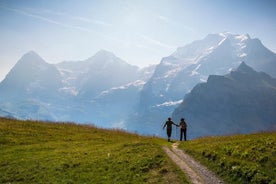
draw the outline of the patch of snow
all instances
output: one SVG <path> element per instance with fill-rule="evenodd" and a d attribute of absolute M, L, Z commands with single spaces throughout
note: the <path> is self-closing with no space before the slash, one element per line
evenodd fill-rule
<path fill-rule="evenodd" d="M 246 57 L 248 55 L 245 53 L 243 53 L 238 56 L 241 58 Z"/>
<path fill-rule="evenodd" d="M 174 77 L 177 73 L 181 71 L 183 69 L 181 67 L 177 67 L 173 69 L 168 71 L 168 73 L 167 71 L 164 77 L 165 78 Z"/>
<path fill-rule="evenodd" d="M 207 80 L 203 78 L 200 78 L 200 81 L 203 82 L 207 82 Z"/>
<path fill-rule="evenodd" d="M 222 32 L 224 33 L 219 33 L 220 36 L 225 38 L 229 35 L 231 35 L 231 33 L 229 32 Z"/>
<path fill-rule="evenodd" d="M 126 89 L 128 89 L 126 88 L 130 86 L 121 86 L 112 88 L 110 89 L 114 90 L 122 90 Z"/>
<path fill-rule="evenodd" d="M 227 38 L 227 37 L 223 38 L 218 44 L 218 46 L 222 44 Z"/>
<path fill-rule="evenodd" d="M 209 52 L 210 52 L 214 50 L 216 48 L 213 46 L 207 49 L 205 50 Z"/>
<path fill-rule="evenodd" d="M 109 94 L 110 92 L 111 94 L 111 90 L 104 90 L 106 91 L 102 91 L 99 96 L 104 96 Z"/>
<path fill-rule="evenodd" d="M 142 89 L 142 87 L 145 83 L 145 81 L 140 80 L 136 80 L 136 81 L 129 83 L 125 85 L 114 87 L 111 88 L 107 90 L 102 91 L 99 96 L 103 96 L 111 93 L 117 90 L 123 90 L 127 89 L 132 86 L 137 87 L 141 87 Z"/>
<path fill-rule="evenodd" d="M 242 45 L 241 48 L 242 49 L 246 48 L 247 46 L 246 45 Z"/>
<path fill-rule="evenodd" d="M 169 62 L 164 61 L 161 63 L 165 66 L 172 66 L 175 65 Z"/>
<path fill-rule="evenodd" d="M 143 86 L 145 83 L 145 81 L 140 80 L 136 80 L 136 81 L 128 83 L 128 84 L 116 87 L 111 88 L 111 90 L 126 89 L 132 86 L 138 87 L 139 86 Z"/>
<path fill-rule="evenodd" d="M 200 77 L 200 81 L 203 82 L 207 82 L 207 80 L 209 76 L 201 75 Z"/>
<path fill-rule="evenodd" d="M 169 106 L 175 106 L 180 104 L 184 101 L 183 100 L 179 100 L 177 101 L 168 101 L 161 104 L 157 104 L 156 107 L 160 107 L 164 106 L 168 107 Z"/>
<path fill-rule="evenodd" d="M 235 36 L 235 39 L 240 41 L 243 42 L 247 40 L 248 40 L 248 35 L 239 35 Z"/>
<path fill-rule="evenodd" d="M 199 74 L 197 71 L 200 67 L 202 65 L 200 64 L 191 72 L 190 76 L 200 75 Z"/>
<path fill-rule="evenodd" d="M 138 86 L 142 86 L 147 82 L 140 80 L 138 80 L 134 82 L 133 81 L 132 85 L 137 87 Z M 131 83 L 130 82 L 130 84 L 131 84 Z"/>

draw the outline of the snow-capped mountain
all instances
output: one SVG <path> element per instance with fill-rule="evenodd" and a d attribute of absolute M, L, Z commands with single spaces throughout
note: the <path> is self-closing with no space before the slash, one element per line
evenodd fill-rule
<path fill-rule="evenodd" d="M 190 138 L 209 135 L 222 135 L 236 133 L 247 133 L 264 130 L 271 130 L 276 129 L 276 79 L 262 72 L 257 72 L 248 66 L 243 62 L 237 69 L 224 76 L 214 75 L 209 76 L 207 82 L 199 84 L 185 97 L 183 103 L 173 112 L 173 119 L 178 120 L 184 116 L 188 124 L 188 130 Z"/>
<path fill-rule="evenodd" d="M 112 53 L 102 50 L 97 53 L 86 61 L 90 64 L 88 71 L 84 74 L 80 76 L 80 93 L 79 95 L 83 98 L 92 97 L 96 96 L 103 91 L 109 89 L 113 87 L 119 86 L 138 80 L 138 67 L 129 64 L 117 57 Z"/>
<path fill-rule="evenodd" d="M 61 78 L 60 74 L 55 66 L 47 63 L 38 55 L 32 51 L 25 54 L 16 64 L 0 84 L 0 90 L 1 96 L 4 95 L 6 99 L 7 97 L 16 98 L 22 95 L 43 95 L 50 95 L 58 92 L 58 90 L 61 85 Z"/>
<path fill-rule="evenodd" d="M 59 72 L 55 66 L 51 64 L 46 63 L 39 55 L 32 51 L 25 54 L 16 64 L 0 84 L 0 107 L 2 110 L 10 113 L 17 118 L 26 119 L 42 119 L 53 120 L 55 119 L 53 111 L 53 107 L 58 113 L 57 107 L 62 105 L 63 98 L 59 90 L 62 86 L 61 77 Z"/>
<path fill-rule="evenodd" d="M 32 51 L 26 54 L 20 59 L 7 76 L 0 84 L 0 93 L 1 97 L 0 102 L 1 114 L 6 117 L 8 112 L 17 118 L 24 119 L 36 119 L 66 121 L 87 122 L 91 122 L 100 126 L 103 124 L 108 127 L 121 121 L 122 117 L 127 115 L 136 103 L 143 85 L 154 71 L 154 66 L 141 69 L 135 66 L 129 64 L 119 58 L 112 53 L 104 50 L 101 50 L 93 56 L 83 61 L 68 61 L 59 63 L 55 65 L 46 63 L 39 55 Z"/>
<path fill-rule="evenodd" d="M 249 35 L 235 35 L 228 33 L 222 33 L 218 34 L 211 34 L 202 40 L 199 40 L 178 49 L 171 55 L 162 59 L 151 79 L 147 83 L 144 87 L 141 98 L 141 102 L 144 106 L 145 103 L 151 106 L 169 101 L 179 101 L 183 96 L 183 92 L 186 93 L 190 91 L 197 83 L 206 81 L 209 75 L 215 74 L 222 75 L 227 73 L 238 66 L 243 61 L 256 70 L 265 72 L 274 77 L 276 77 L 276 54 L 270 51 L 262 45 L 262 43 L 257 39 L 251 39 Z M 148 103 L 150 97 L 151 103 Z"/>
<path fill-rule="evenodd" d="M 267 73 L 273 77 L 276 77 L 276 54 L 264 47 L 260 40 L 251 38 L 248 34 L 238 35 L 227 33 L 221 33 L 217 34 L 209 34 L 204 39 L 195 41 L 183 47 L 179 47 L 176 51 L 169 56 L 162 59 L 160 63 L 156 66 L 156 70 L 152 76 L 144 86 L 141 92 L 140 101 L 137 109 L 137 113 L 129 117 L 131 121 L 129 127 L 135 127 L 132 129 L 146 132 L 150 130 L 148 133 L 160 133 L 160 131 L 155 129 L 151 130 L 152 127 L 161 126 L 156 124 L 164 121 L 172 112 L 187 93 L 191 91 L 196 84 L 206 81 L 209 75 L 222 75 L 226 74 L 234 68 L 237 68 L 241 62 L 243 62 L 252 67 L 257 71 L 262 71 Z M 142 122 L 147 122 L 147 129 Z"/>
<path fill-rule="evenodd" d="M 123 85 L 133 81 L 138 80 L 138 72 L 139 68 L 135 66 L 129 64 L 117 57 L 113 53 L 103 50 L 101 50 L 91 57 L 84 61 L 77 61 L 79 62 L 71 61 L 63 62 L 57 65 L 63 77 L 64 86 L 63 90 L 74 95 L 85 96 L 92 98 L 98 95 L 103 91 L 113 87 Z"/>

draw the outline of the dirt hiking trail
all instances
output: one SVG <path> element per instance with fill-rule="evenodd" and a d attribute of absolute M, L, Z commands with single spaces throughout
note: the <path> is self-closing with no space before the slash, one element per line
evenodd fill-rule
<path fill-rule="evenodd" d="M 196 184 L 224 184 L 224 182 L 216 176 L 204 166 L 200 164 L 200 163 L 196 161 L 182 150 L 178 149 L 179 142 L 175 142 L 177 143 L 173 143 L 171 150 L 167 147 L 163 147 L 163 149 L 166 153 L 180 168 L 188 177 L 191 183 Z"/>

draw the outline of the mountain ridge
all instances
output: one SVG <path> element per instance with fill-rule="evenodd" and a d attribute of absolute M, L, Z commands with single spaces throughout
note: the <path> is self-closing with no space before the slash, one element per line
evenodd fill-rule
<path fill-rule="evenodd" d="M 28 52 L 22 56 L 6 77 L 0 84 L 0 108 L 4 110 L 1 114 L 5 115 L 5 111 L 13 113 L 16 118 L 29 119 L 36 119 L 58 121 L 95 122 L 99 125 L 104 123 L 106 128 L 114 125 L 114 121 L 121 121 L 122 115 L 128 116 L 126 114 L 136 102 L 141 87 L 150 76 L 154 69 L 154 66 L 141 69 L 124 61 L 110 52 L 105 50 L 101 50 L 93 56 L 83 61 L 68 61 L 55 64 L 49 64 L 34 51 Z M 113 110 L 112 116 L 108 116 L 100 111 L 105 111 L 107 107 Z M 108 90 L 110 95 L 99 96 Z M 131 99 L 125 99 L 127 95 Z M 120 108 L 113 106 L 117 104 Z M 113 103 L 114 99 L 118 102 Z M 104 100 L 105 104 L 100 103 Z M 107 98 L 105 101 L 103 97 Z"/>
<path fill-rule="evenodd" d="M 237 69 L 224 76 L 214 75 L 210 75 L 206 83 L 197 84 L 193 89 L 184 99 L 182 103 L 173 113 L 173 119 L 179 119 L 184 116 L 190 124 L 190 136 L 193 137 L 197 136 L 216 135 L 238 133 L 251 133 L 257 131 L 274 129 L 276 128 L 275 124 L 276 116 L 272 113 L 276 111 L 276 80 L 263 72 L 257 72 L 243 62 Z"/>

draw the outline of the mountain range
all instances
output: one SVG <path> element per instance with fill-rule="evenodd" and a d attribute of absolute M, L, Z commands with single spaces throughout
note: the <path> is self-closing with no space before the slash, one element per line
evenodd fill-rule
<path fill-rule="evenodd" d="M 130 115 L 127 127 L 130 127 L 136 130 L 161 135 L 165 133 L 160 128 L 166 119 L 172 114 L 174 110 L 182 101 L 184 96 L 188 93 L 199 83 L 206 82 L 209 75 L 224 75 L 228 73 L 239 66 L 242 61 L 257 71 L 261 71 L 265 72 L 273 77 L 276 77 L 276 54 L 266 48 L 259 39 L 252 39 L 248 34 L 240 35 L 236 35 L 228 33 L 219 33 L 217 34 L 209 34 L 204 39 L 195 41 L 183 47 L 179 47 L 176 51 L 169 56 L 163 58 L 157 66 L 152 76 L 144 86 L 141 92 L 139 105 L 134 114 Z M 147 129 L 143 124 L 146 124 Z"/>
<path fill-rule="evenodd" d="M 274 78 L 276 77 L 276 54 L 266 48 L 259 39 L 251 38 L 248 34 L 238 35 L 228 33 L 208 34 L 204 39 L 195 41 L 183 47 L 179 47 L 175 52 L 161 60 L 159 64 L 141 69 L 124 61 L 112 53 L 104 50 L 97 52 L 94 56 L 82 61 L 66 61 L 56 64 L 49 64 L 33 51 L 25 54 L 16 64 L 0 84 L 0 115 L 24 119 L 33 119 L 57 121 L 72 121 L 80 123 L 92 123 L 101 127 L 117 127 L 146 134 L 155 134 L 163 136 L 166 134 L 160 128 L 169 115 L 177 118 L 183 113 L 178 110 L 187 102 L 185 96 L 192 91 L 197 84 L 209 81 L 212 76 L 224 76 L 239 67 L 242 62 L 258 72 L 264 72 Z M 203 133 L 210 134 L 206 132 L 200 132 L 197 134 L 193 132 L 192 136 L 199 136 Z M 191 119 L 200 124 L 199 120 Z M 255 121 L 263 122 L 259 118 Z"/>
<path fill-rule="evenodd" d="M 154 70 L 154 66 L 147 67 L 142 69 L 129 64 L 117 57 L 113 53 L 103 50 L 101 50 L 91 57 L 83 61 L 67 61 L 56 64 L 50 64 L 43 60 L 38 54 L 33 51 L 26 53 L 16 64 L 0 84 L 0 107 L 2 116 L 6 116 L 8 111 L 14 118 L 25 119 L 35 119 L 57 121 L 73 121 L 83 123 L 93 123 L 99 126 L 111 127 L 113 123 L 118 124 L 119 119 L 129 111 L 138 98 L 138 93 L 144 83 Z"/>

